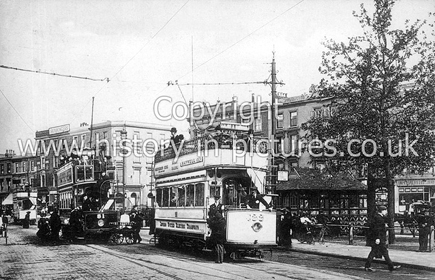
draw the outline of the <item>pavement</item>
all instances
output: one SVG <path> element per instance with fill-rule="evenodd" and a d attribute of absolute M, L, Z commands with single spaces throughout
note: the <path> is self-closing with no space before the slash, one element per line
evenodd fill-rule
<path fill-rule="evenodd" d="M 320 255 L 359 260 L 366 262 L 365 261 L 370 252 L 371 248 L 370 246 L 366 246 L 362 244 L 354 245 L 349 245 L 332 242 L 326 242 L 322 244 L 317 243 L 313 245 L 297 242 L 299 241 L 293 241 L 292 247 L 289 251 L 294 251 Z M 432 271 L 435 271 L 435 252 L 420 252 L 416 250 L 413 251 L 389 248 L 389 255 L 395 265 L 400 265 L 403 267 L 407 267 Z M 375 262 L 385 263 L 383 259 L 374 259 Z M 418 250 L 418 236 L 417 239 L 417 243 L 416 247 Z M 388 247 L 392 247 L 395 245 L 391 245 Z"/>
<path fill-rule="evenodd" d="M 319 255 L 358 260 L 365 262 L 370 252 L 371 248 L 370 246 L 365 246 L 365 241 L 363 237 L 354 241 L 354 245 L 346 244 L 346 240 L 325 241 L 323 244 L 319 243 L 311 244 L 301 243 L 294 239 L 293 238 L 291 248 L 289 248 L 278 246 L 276 250 L 286 250 Z M 418 252 L 418 237 L 412 237 L 412 235 L 396 235 L 397 244 L 389 245 L 389 255 L 395 265 L 401 265 L 402 267 L 406 267 L 431 271 L 435 271 L 435 252 Z M 142 228 L 141 232 L 142 242 L 152 242 L 152 237 L 148 233 L 150 228 Z M 385 263 L 383 259 L 374 259 L 373 263 Z"/>

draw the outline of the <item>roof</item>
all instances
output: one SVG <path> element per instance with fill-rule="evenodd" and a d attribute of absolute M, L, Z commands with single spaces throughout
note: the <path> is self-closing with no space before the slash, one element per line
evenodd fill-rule
<path fill-rule="evenodd" d="M 334 190 L 338 191 L 343 190 L 354 190 L 365 191 L 367 190 L 367 186 L 351 176 L 352 175 L 342 172 L 331 172 L 321 171 L 317 169 L 301 168 L 295 168 L 293 172 L 290 173 L 288 181 L 279 182 L 276 189 L 277 191 L 294 190 Z"/>

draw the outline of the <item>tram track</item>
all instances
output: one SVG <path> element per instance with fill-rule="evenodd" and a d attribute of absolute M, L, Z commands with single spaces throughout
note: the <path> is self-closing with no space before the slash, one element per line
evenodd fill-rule
<path fill-rule="evenodd" d="M 88 244 L 88 247 L 124 260 L 136 265 L 149 269 L 167 277 L 174 279 L 186 279 L 182 275 L 189 275 L 189 279 L 291 279 L 363 279 L 359 277 L 318 269 L 309 268 L 304 266 L 298 266 L 277 261 L 267 260 L 260 261 L 250 258 L 235 262 L 227 262 L 221 265 L 215 263 L 205 256 L 192 256 L 182 252 L 166 251 L 149 245 L 111 246 Z M 138 252 L 138 250 L 147 250 L 147 252 Z"/>

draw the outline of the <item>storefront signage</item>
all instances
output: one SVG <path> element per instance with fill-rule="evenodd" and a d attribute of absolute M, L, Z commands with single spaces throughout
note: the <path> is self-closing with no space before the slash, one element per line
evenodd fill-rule
<path fill-rule="evenodd" d="M 65 125 L 58 126 L 50 128 L 49 129 L 49 135 L 57 134 L 70 131 L 70 126 L 69 124 L 65 124 Z"/>
<path fill-rule="evenodd" d="M 428 186 L 435 185 L 435 180 L 433 179 L 410 179 L 408 180 L 397 180 L 396 182 L 397 186 L 410 186 L 408 187 L 417 186 Z"/>

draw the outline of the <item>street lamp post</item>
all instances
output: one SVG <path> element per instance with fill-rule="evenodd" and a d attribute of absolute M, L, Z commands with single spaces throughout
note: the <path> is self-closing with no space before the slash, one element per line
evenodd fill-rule
<path fill-rule="evenodd" d="M 122 149 L 123 167 L 123 183 L 122 181 L 123 189 L 123 210 L 125 210 L 125 198 L 126 192 L 125 194 L 126 180 L 126 155 L 125 144 L 126 146 L 125 140 L 127 137 L 127 132 L 125 126 L 121 132 L 121 139 L 123 140 L 122 144 L 123 148 Z"/>

